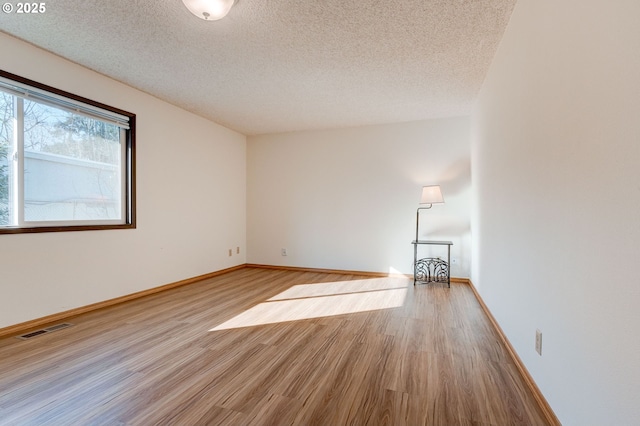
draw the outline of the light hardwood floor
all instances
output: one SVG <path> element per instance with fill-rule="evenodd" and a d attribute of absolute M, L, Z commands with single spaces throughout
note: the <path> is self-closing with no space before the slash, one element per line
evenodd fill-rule
<path fill-rule="evenodd" d="M 246 268 L 200 282 L 72 318 L 73 327 L 24 341 L 11 337 L 0 339 L 0 424 L 35 425 L 347 425 L 543 425 L 547 423 L 467 284 L 413 286 L 412 280 L 404 278 L 376 278 L 348 275 Z"/>

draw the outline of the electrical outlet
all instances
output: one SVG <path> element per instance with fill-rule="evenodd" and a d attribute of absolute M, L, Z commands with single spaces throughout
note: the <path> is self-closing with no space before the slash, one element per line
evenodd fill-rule
<path fill-rule="evenodd" d="M 232 256 L 232 249 L 229 249 L 228 252 L 228 256 Z"/>
<path fill-rule="evenodd" d="M 287 250 L 286 248 L 282 248 L 281 251 L 281 255 L 283 256 L 287 256 Z"/>
<path fill-rule="evenodd" d="M 236 254 L 240 254 L 240 248 L 239 245 L 236 249 Z"/>
<path fill-rule="evenodd" d="M 540 330 L 536 330 L 535 347 L 536 353 L 537 351 L 540 356 L 542 355 L 542 333 Z"/>

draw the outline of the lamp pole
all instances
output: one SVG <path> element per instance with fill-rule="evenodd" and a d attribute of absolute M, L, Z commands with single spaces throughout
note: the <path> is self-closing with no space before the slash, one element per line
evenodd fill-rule
<path fill-rule="evenodd" d="M 415 240 L 417 244 L 419 233 L 419 214 L 420 210 L 426 209 L 430 209 L 432 206 L 432 204 L 429 204 L 428 207 L 420 207 L 417 209 L 416 220 L 416 235 Z"/>

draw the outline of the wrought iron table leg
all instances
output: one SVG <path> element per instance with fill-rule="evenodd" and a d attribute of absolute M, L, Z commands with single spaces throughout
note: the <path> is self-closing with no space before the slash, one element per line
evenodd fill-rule
<path fill-rule="evenodd" d="M 448 254 L 447 269 L 447 278 L 448 288 L 450 288 L 450 271 L 451 267 L 450 254 L 450 250 L 451 246 L 449 245 L 447 246 L 448 250 Z"/>
<path fill-rule="evenodd" d="M 416 285 L 417 269 L 417 244 L 415 244 L 414 247 L 414 286 Z"/>

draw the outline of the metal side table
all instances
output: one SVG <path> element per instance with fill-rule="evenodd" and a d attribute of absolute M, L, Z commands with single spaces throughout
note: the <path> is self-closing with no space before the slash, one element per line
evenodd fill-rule
<path fill-rule="evenodd" d="M 424 283 L 434 282 L 447 283 L 450 289 L 450 250 L 453 243 L 450 241 L 414 240 L 411 242 L 414 246 L 414 285 L 418 282 L 426 282 Z M 447 246 L 447 262 L 439 258 L 426 258 L 418 259 L 418 245 L 432 245 Z"/>

